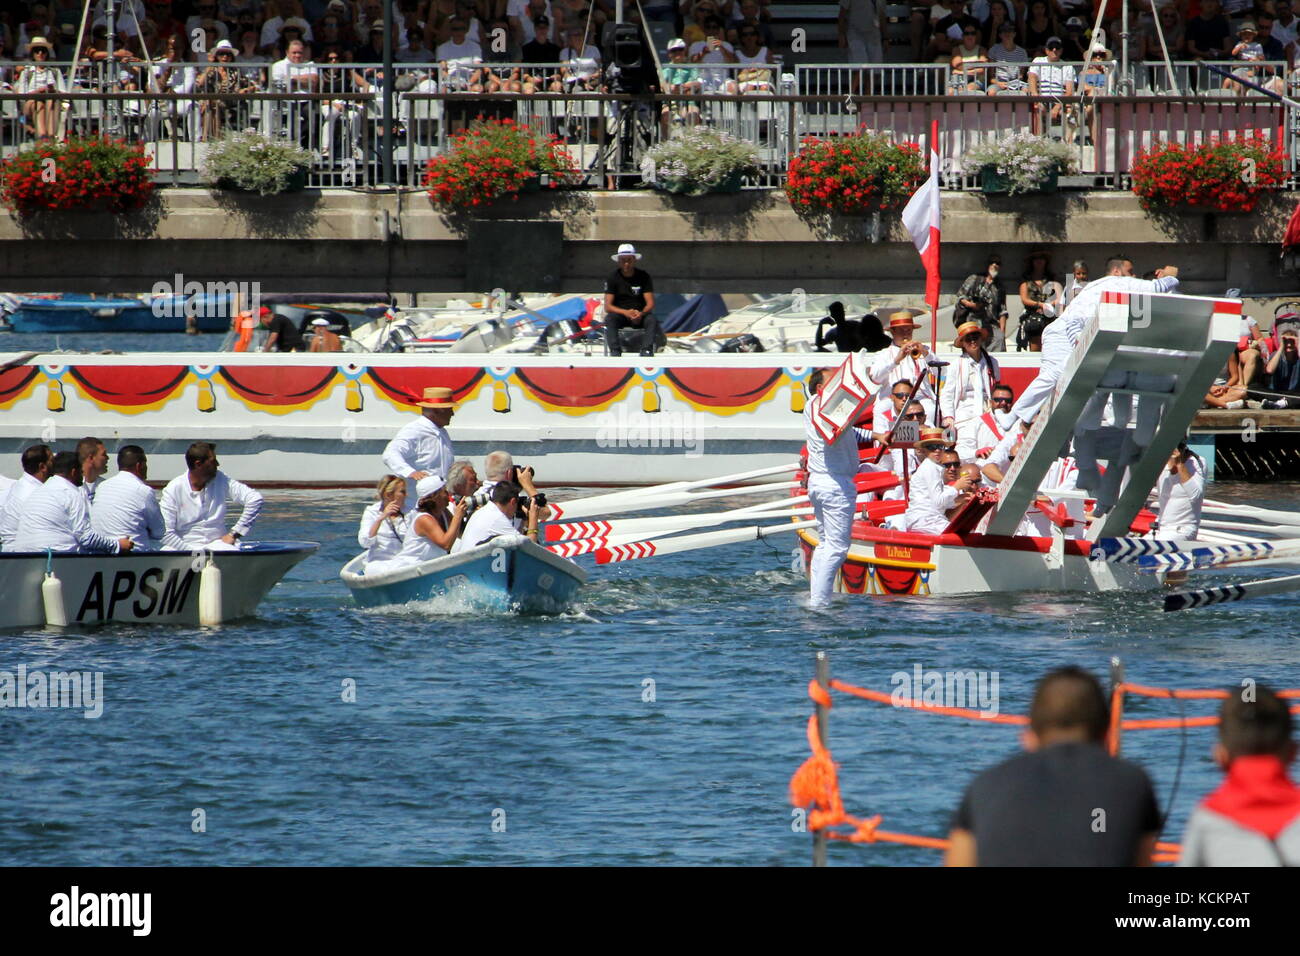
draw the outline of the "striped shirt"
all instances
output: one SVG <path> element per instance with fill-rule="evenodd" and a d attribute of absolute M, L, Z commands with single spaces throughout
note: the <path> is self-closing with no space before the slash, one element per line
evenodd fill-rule
<path fill-rule="evenodd" d="M 1017 44 L 1009 51 L 1000 43 L 990 49 L 988 55 L 988 60 L 999 63 L 1018 64 L 1014 66 L 999 66 L 995 72 L 997 81 L 1007 83 L 1021 79 L 1022 70 L 1019 65 L 1029 63 L 1029 57 L 1025 49 Z"/>
<path fill-rule="evenodd" d="M 91 513 L 91 523 L 96 531 L 114 538 L 130 538 L 138 549 L 156 549 L 164 536 L 165 527 L 160 507 L 151 488 L 132 472 L 119 471 L 113 478 L 99 482 Z"/>
<path fill-rule="evenodd" d="M 49 549 L 61 552 L 98 552 L 117 553 L 119 549 L 117 540 L 101 534 L 93 529 L 85 496 L 81 489 L 60 475 L 53 475 L 26 500 L 12 551 L 18 552 L 43 551 Z"/>
<path fill-rule="evenodd" d="M 1074 82 L 1076 75 L 1074 67 L 1058 61 L 1053 63 L 1046 55 L 1034 59 L 1029 69 L 1029 73 L 1038 77 L 1039 83 L 1038 95 L 1049 96 L 1060 96 L 1064 94 L 1067 85 Z"/>

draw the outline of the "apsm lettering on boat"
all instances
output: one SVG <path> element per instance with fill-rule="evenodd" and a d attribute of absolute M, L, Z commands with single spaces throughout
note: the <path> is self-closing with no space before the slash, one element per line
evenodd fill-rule
<path fill-rule="evenodd" d="M 168 616 L 184 612 L 196 574 L 192 569 L 166 572 L 157 567 L 148 569 L 137 575 L 134 571 L 122 570 L 114 572 L 107 588 L 103 572 L 94 572 L 76 615 L 76 622 L 86 621 L 88 614 L 93 615 L 90 620 L 101 622 L 114 619 L 119 606 L 125 604 L 135 619 Z"/>

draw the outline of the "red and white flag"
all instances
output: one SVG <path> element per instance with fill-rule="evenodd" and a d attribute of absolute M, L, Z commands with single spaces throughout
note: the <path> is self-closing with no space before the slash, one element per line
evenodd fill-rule
<path fill-rule="evenodd" d="M 1298 203 L 1290 219 L 1282 240 L 1282 251 L 1284 255 L 1291 249 L 1300 248 L 1300 203 Z"/>
<path fill-rule="evenodd" d="M 902 219 L 919 253 L 926 272 L 926 288 L 925 301 L 934 309 L 938 308 L 940 281 L 940 203 L 939 160 L 937 148 L 937 121 L 932 126 L 930 141 L 929 176 L 907 203 L 902 213 Z"/>

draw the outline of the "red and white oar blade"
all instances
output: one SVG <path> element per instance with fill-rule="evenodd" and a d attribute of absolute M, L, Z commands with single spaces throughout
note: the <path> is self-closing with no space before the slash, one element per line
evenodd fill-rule
<path fill-rule="evenodd" d="M 571 558 L 590 553 L 609 544 L 609 539 L 605 537 L 591 537 L 579 540 L 561 541 L 555 544 L 547 546 L 547 550 L 561 557 Z"/>
<path fill-rule="evenodd" d="M 744 542 L 793 531 L 816 525 L 816 519 L 765 527 L 754 526 L 743 528 L 709 532 L 658 541 L 642 541 L 610 546 L 596 550 L 596 564 L 605 564 Z"/>
<path fill-rule="evenodd" d="M 663 508 L 676 507 L 710 499 L 759 494 L 792 489 L 798 485 L 796 481 L 782 481 L 773 483 L 743 486 L 718 490 L 693 492 L 685 490 L 658 494 L 651 496 L 618 498 L 611 500 L 580 499 L 562 504 L 560 512 L 556 514 L 552 505 L 554 518 L 583 519 L 595 517 L 606 517 L 621 514 Z"/>
<path fill-rule="evenodd" d="M 545 541 L 566 541 L 592 537 L 607 536 L 611 530 L 611 522 L 603 521 L 579 521 L 564 523 L 551 523 L 546 525 L 544 531 Z"/>
<path fill-rule="evenodd" d="M 799 468 L 797 462 L 704 479 L 673 482 L 606 493 L 582 498 L 552 506 L 552 512 L 557 518 L 561 517 L 570 519 L 612 513 L 611 506 L 625 504 L 630 501 L 725 484 L 734 484 L 759 478 L 795 471 Z"/>
<path fill-rule="evenodd" d="M 1239 584 L 1172 593 L 1164 597 L 1164 612 L 1177 611 L 1242 600 L 1248 598 L 1295 591 L 1300 590 L 1300 575 L 1290 575 L 1285 577 L 1265 579 Z"/>

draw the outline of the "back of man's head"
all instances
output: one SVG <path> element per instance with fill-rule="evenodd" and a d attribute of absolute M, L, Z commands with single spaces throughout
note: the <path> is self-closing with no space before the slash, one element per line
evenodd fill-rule
<path fill-rule="evenodd" d="M 508 479 L 513 465 L 513 458 L 507 451 L 492 451 L 485 457 L 485 476 L 488 481 L 504 481 Z"/>
<path fill-rule="evenodd" d="M 1036 688 L 1030 710 L 1030 728 L 1043 744 L 1053 743 L 1053 738 L 1064 737 L 1077 739 L 1080 734 L 1088 741 L 1101 742 L 1105 738 L 1109 724 L 1109 715 L 1105 695 L 1097 678 L 1081 668 L 1071 666 L 1052 671 L 1040 680 Z"/>
<path fill-rule="evenodd" d="M 188 469 L 193 470 L 195 466 L 207 460 L 210 456 L 215 454 L 215 446 L 209 442 L 198 441 L 191 444 L 187 449 L 185 455 L 185 461 Z"/>
<path fill-rule="evenodd" d="M 1242 688 L 1232 688 L 1221 708 L 1220 741 L 1230 760 L 1242 756 L 1271 755 L 1288 761 L 1292 755 L 1292 718 L 1286 702 L 1282 700 L 1270 689 L 1262 685 L 1254 685 L 1252 700 L 1242 699 L 1248 695 Z"/>
<path fill-rule="evenodd" d="M 1108 275 L 1123 275 L 1127 262 L 1125 258 L 1121 256 L 1115 256 L 1108 259 L 1106 263 L 1106 270 Z"/>
<path fill-rule="evenodd" d="M 521 491 L 520 487 L 508 481 L 501 481 L 493 487 L 491 497 L 493 502 L 503 508 L 520 495 Z"/>
<path fill-rule="evenodd" d="M 826 370 L 820 368 L 815 370 L 809 375 L 807 385 L 809 394 L 814 396 L 818 392 L 826 375 Z"/>
<path fill-rule="evenodd" d="M 24 473 L 34 475 L 45 466 L 53 454 L 49 446 L 42 444 L 35 444 L 24 450 L 21 456 L 21 465 Z"/>
<path fill-rule="evenodd" d="M 54 455 L 50 470 L 52 475 L 57 475 L 71 480 L 73 474 L 79 470 L 81 460 L 75 452 L 68 452 L 64 451 Z"/>
<path fill-rule="evenodd" d="M 143 448 L 137 445 L 127 445 L 121 447 L 117 454 L 117 466 L 120 471 L 133 471 L 141 464 L 147 461 Z"/>

